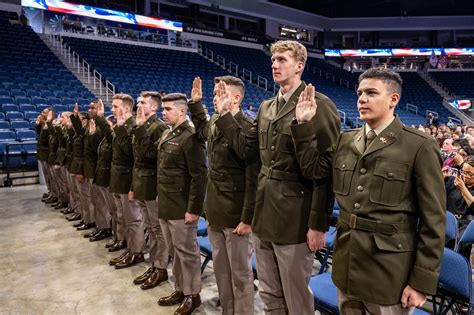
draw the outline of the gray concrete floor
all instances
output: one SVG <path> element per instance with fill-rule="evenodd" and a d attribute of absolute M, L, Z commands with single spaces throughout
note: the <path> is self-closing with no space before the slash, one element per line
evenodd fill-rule
<path fill-rule="evenodd" d="M 92 243 L 82 237 L 86 233 L 76 231 L 60 212 L 44 205 L 40 200 L 41 196 L 45 189 L 39 185 L 0 189 L 0 314 L 173 314 L 176 307 L 161 307 L 157 305 L 158 298 L 170 294 L 174 289 L 171 281 L 149 290 L 144 291 L 132 284 L 133 278 L 145 271 L 148 265 L 144 263 L 122 270 L 116 270 L 108 264 L 109 259 L 115 257 L 118 253 L 109 253 L 104 247 L 106 240 Z M 202 305 L 193 314 L 220 314 L 220 309 L 215 306 L 217 301 L 217 291 L 211 262 L 203 273 Z M 262 314 L 262 304 L 256 292 L 256 314 Z"/>

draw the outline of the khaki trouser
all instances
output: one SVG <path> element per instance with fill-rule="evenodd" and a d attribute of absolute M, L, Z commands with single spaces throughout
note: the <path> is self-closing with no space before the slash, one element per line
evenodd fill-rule
<path fill-rule="evenodd" d="M 106 212 L 105 216 L 107 221 L 107 228 L 111 225 L 114 235 L 117 240 L 124 240 L 124 235 L 123 226 L 121 226 L 121 231 L 118 230 L 118 226 L 116 222 L 118 220 L 117 215 L 117 209 L 113 195 L 110 191 L 109 187 L 97 186 L 98 192 L 101 196 L 105 202 L 106 206 Z"/>
<path fill-rule="evenodd" d="M 110 228 L 110 220 L 111 218 L 109 212 L 107 203 L 104 196 L 101 193 L 98 185 L 94 184 L 92 179 L 86 179 L 89 183 L 91 191 L 91 196 L 95 209 L 95 221 L 98 227 L 102 229 Z"/>
<path fill-rule="evenodd" d="M 156 200 L 142 201 L 137 200 L 137 203 L 141 211 L 144 221 L 144 225 L 147 230 L 149 235 L 150 251 L 150 261 L 152 262 L 152 266 L 162 269 L 166 269 L 168 265 L 169 258 L 169 254 L 165 238 L 161 229 L 160 222 L 158 215 L 158 205 Z"/>
<path fill-rule="evenodd" d="M 69 205 L 70 209 L 74 210 L 74 211 L 82 214 L 82 210 L 80 204 L 80 197 L 79 193 L 78 184 L 76 180 L 74 175 L 66 171 L 67 173 L 67 178 L 69 189 Z"/>
<path fill-rule="evenodd" d="M 50 167 L 48 163 L 44 161 L 40 161 L 42 168 L 44 177 L 47 187 L 48 191 L 52 192 L 51 182 L 51 178 Z"/>
<path fill-rule="evenodd" d="M 82 220 L 86 223 L 94 223 L 95 219 L 95 211 L 91 196 L 91 191 L 89 183 L 87 178 L 83 177 L 82 183 L 76 177 L 76 181 L 78 185 L 79 190 L 80 202 L 82 210 Z"/>
<path fill-rule="evenodd" d="M 277 314 L 304 315 L 309 314 L 314 315 L 314 299 L 311 291 L 309 285 L 314 257 L 314 255 L 309 249 L 306 242 L 304 243 L 287 245 L 280 245 L 270 242 L 261 240 L 253 233 L 253 241 L 256 254 L 257 264 L 257 272 L 259 280 L 259 292 L 264 305 L 265 314 Z"/>
<path fill-rule="evenodd" d="M 67 187 L 68 187 L 65 172 L 63 167 L 58 165 L 53 165 L 52 168 L 51 168 L 55 177 L 54 183 L 55 181 L 55 190 L 57 194 L 56 195 L 59 201 L 67 204 L 68 198 L 67 199 L 68 194 Z"/>
<path fill-rule="evenodd" d="M 402 308 L 401 304 L 391 305 L 382 305 L 371 303 L 364 302 L 351 297 L 342 292 L 343 291 L 338 290 L 338 302 L 340 313 L 342 315 L 363 315 L 367 314 L 384 315 L 410 315 L 414 314 L 414 308 L 408 308 L 406 309 Z"/>
<path fill-rule="evenodd" d="M 127 241 L 127 246 L 133 253 L 137 253 L 142 251 L 144 247 L 144 227 L 143 218 L 141 213 L 137 206 L 135 201 L 129 201 L 128 194 L 114 194 L 114 198 L 117 208 L 119 215 L 123 218 L 121 223 L 124 227 L 124 234 Z"/>
<path fill-rule="evenodd" d="M 254 291 L 253 274 L 251 261 L 252 255 L 252 245 L 250 239 L 250 234 L 241 236 L 234 234 L 232 228 L 221 228 L 208 225 L 208 236 L 211 243 L 213 260 L 214 271 L 218 289 L 219 297 L 223 311 L 222 315 L 245 314 L 254 314 Z"/>
<path fill-rule="evenodd" d="M 173 266 L 172 270 L 175 278 L 175 290 L 183 292 L 186 295 L 198 294 L 201 290 L 200 253 L 197 241 L 197 221 L 191 224 L 185 224 L 184 219 L 180 220 L 168 220 L 160 219 L 160 224 L 169 248 L 173 255 Z"/>

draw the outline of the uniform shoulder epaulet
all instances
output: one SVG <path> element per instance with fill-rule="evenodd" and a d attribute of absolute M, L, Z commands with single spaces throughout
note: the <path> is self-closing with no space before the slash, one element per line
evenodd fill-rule
<path fill-rule="evenodd" d="M 430 139 L 432 137 L 426 134 L 426 133 L 414 128 L 409 126 L 403 125 L 402 128 L 405 131 L 418 136 L 426 139 Z"/>

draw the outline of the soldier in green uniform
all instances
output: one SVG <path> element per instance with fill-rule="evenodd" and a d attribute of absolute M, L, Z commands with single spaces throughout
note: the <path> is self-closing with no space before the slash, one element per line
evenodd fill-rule
<path fill-rule="evenodd" d="M 48 192 L 43 195 L 42 201 L 45 201 L 54 197 L 51 190 L 49 169 L 47 163 L 49 152 L 49 134 L 46 123 L 47 116 L 50 109 L 46 108 L 37 117 L 35 127 L 38 139 L 37 144 L 37 158 L 41 166 L 43 176 L 47 186 Z"/>
<path fill-rule="evenodd" d="M 341 314 L 412 314 L 415 307 L 422 306 L 426 300 L 426 294 L 436 294 L 440 264 L 444 246 L 446 194 L 441 170 L 442 160 L 434 139 L 415 129 L 403 125 L 398 117 L 393 114 L 400 99 L 402 80 L 398 74 L 389 69 L 373 68 L 361 74 L 357 91 L 359 116 L 366 123 L 361 129 L 343 133 L 339 138 L 332 158 L 333 186 L 340 209 L 333 261 L 332 277 L 338 289 L 339 306 Z M 323 151 L 317 150 L 314 126 L 311 122 L 319 116 L 321 105 L 306 94 L 298 105 L 296 118 L 299 124 L 294 126 L 293 134 L 299 159 L 306 176 L 319 178 L 326 172 L 331 159 L 316 159 Z"/>
<path fill-rule="evenodd" d="M 167 269 L 169 255 L 166 242 L 163 235 L 160 224 L 158 214 L 159 211 L 157 201 L 157 148 L 155 142 L 159 141 L 164 131 L 168 129 L 164 122 L 157 118 L 156 113 L 161 103 L 161 95 L 157 92 L 149 91 L 145 91 L 140 93 L 140 95 L 137 106 L 137 116 L 136 121 L 137 125 L 132 129 L 133 139 L 134 164 L 133 173 L 133 189 L 134 197 L 141 211 L 144 221 L 144 225 L 149 234 L 150 252 L 151 267 L 146 270 L 143 274 L 134 279 L 134 284 L 141 284 L 141 289 L 149 289 L 158 285 L 162 282 L 168 280 Z M 144 243 L 143 233 L 139 233 L 140 241 Z"/>
<path fill-rule="evenodd" d="M 94 220 L 95 218 L 93 205 L 91 201 L 90 191 L 86 182 L 86 178 L 84 176 L 84 145 L 85 129 L 87 125 L 88 115 L 87 113 L 79 113 L 78 109 L 78 105 L 76 102 L 73 114 L 70 118 L 72 124 L 75 132 L 73 147 L 73 160 L 71 166 L 71 171 L 75 176 L 76 182 L 78 187 L 82 216 L 82 224 L 79 223 L 74 225 L 79 230 L 84 230 L 96 227 Z"/>
<path fill-rule="evenodd" d="M 172 128 L 164 132 L 158 144 L 158 204 L 160 224 L 169 248 L 173 253 L 173 274 L 175 278 L 175 291 L 169 296 L 160 298 L 158 302 L 160 306 L 169 306 L 181 303 L 174 314 L 191 314 L 193 310 L 201 304 L 200 294 L 201 288 L 200 257 L 197 241 L 197 223 L 203 207 L 206 181 L 205 148 L 204 142 L 198 139 L 194 130 L 186 119 L 186 113 L 188 109 L 186 95 L 178 93 L 170 93 L 163 98 L 163 121 Z"/>
<path fill-rule="evenodd" d="M 70 195 L 69 196 L 69 208 L 63 213 L 71 214 L 65 218 L 69 221 L 81 220 L 81 215 L 79 190 L 77 182 L 74 175 L 71 171 L 71 167 L 73 159 L 74 138 L 75 134 L 70 118 L 72 114 L 71 112 L 64 120 L 63 123 L 67 134 L 67 138 L 66 157 L 65 167 L 67 171 L 67 177 Z"/>
<path fill-rule="evenodd" d="M 110 190 L 114 194 L 114 198 L 118 213 L 118 217 L 123 221 L 116 224 L 123 224 L 125 233 L 126 244 L 129 248 L 119 256 L 110 260 L 110 264 L 115 266 L 116 269 L 126 268 L 144 261 L 143 250 L 143 242 L 137 234 L 143 233 L 143 220 L 140 212 L 133 197 L 132 184 L 134 159 L 133 158 L 132 136 L 131 131 L 135 125 L 135 119 L 132 113 L 132 109 L 134 101 L 130 95 L 120 93 L 113 96 L 112 111 L 117 120 L 117 124 L 114 128 L 113 150 L 111 171 Z M 107 128 L 102 120 L 97 120 L 99 128 Z M 121 242 L 113 249 L 124 247 L 125 243 Z"/>
<path fill-rule="evenodd" d="M 62 122 L 69 113 L 63 112 L 60 117 L 53 121 L 54 128 L 58 139 L 58 148 L 56 154 L 56 158 L 54 168 L 56 176 L 56 180 L 58 183 L 58 187 L 59 193 L 58 198 L 58 202 L 55 206 L 55 209 L 67 208 L 69 199 L 68 201 L 69 192 L 66 171 L 64 166 L 66 158 L 67 140 L 67 134 L 65 133 L 65 129 L 62 125 Z"/>
<path fill-rule="evenodd" d="M 315 251 L 323 247 L 325 243 L 325 233 L 329 228 L 334 198 L 331 189 L 329 175 L 314 181 L 304 177 L 296 155 L 294 143 L 291 137 L 290 126 L 295 118 L 295 108 L 299 98 L 306 85 L 301 79 L 307 57 L 306 47 L 295 41 L 279 41 L 271 45 L 273 79 L 280 87 L 277 96 L 262 102 L 254 124 L 246 136 L 226 106 L 219 110 L 223 126 L 227 126 L 223 134 L 233 143 L 233 148 L 246 156 L 246 161 L 259 160 L 262 164 L 258 179 L 255 210 L 252 223 L 253 243 L 256 254 L 260 296 L 264 304 L 264 310 L 269 313 L 314 314 L 314 300 L 308 285 L 311 275 Z M 314 122 L 319 148 L 324 151 L 335 143 L 340 130 L 340 121 L 335 104 L 326 96 L 318 92 L 314 97 L 320 105 L 320 115 Z"/>
<path fill-rule="evenodd" d="M 59 200 L 58 197 L 60 195 L 59 184 L 57 178 L 57 172 L 55 168 L 56 159 L 57 155 L 56 156 L 59 145 L 59 142 L 53 122 L 55 121 L 55 114 L 54 110 L 49 110 L 46 121 L 47 129 L 49 134 L 48 149 L 48 157 L 47 161 L 49 173 L 52 180 L 50 180 L 50 186 L 54 196 L 55 197 L 45 202 L 48 203 L 54 208 L 57 204 Z"/>
<path fill-rule="evenodd" d="M 211 243 L 215 275 L 223 314 L 253 314 L 254 308 L 253 272 L 251 264 L 252 248 L 250 237 L 254 203 L 244 205 L 244 200 L 254 201 L 255 197 L 255 187 L 246 187 L 246 166 L 245 160 L 236 153 L 229 142 L 223 135 L 226 125 L 220 124 L 220 117 L 218 111 L 213 115 L 210 121 L 207 120 L 205 110 L 201 103 L 202 95 L 201 79 L 198 77 L 193 81 L 192 100 L 189 104 L 192 120 L 196 129 L 196 135 L 203 141 L 207 141 L 208 155 L 208 169 L 207 196 L 205 205 L 209 239 Z M 245 92 L 245 86 L 241 79 L 231 76 L 223 76 L 214 78 L 214 104 L 217 108 L 222 107 L 221 103 L 227 102 L 231 113 L 246 134 L 254 122 L 245 116 L 240 108 Z M 256 178 L 258 163 L 254 163 L 254 167 L 248 167 L 247 170 L 254 172 L 248 176 Z"/>

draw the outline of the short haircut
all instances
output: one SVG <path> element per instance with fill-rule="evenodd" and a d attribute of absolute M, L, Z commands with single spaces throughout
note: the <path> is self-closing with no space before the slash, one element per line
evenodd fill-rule
<path fill-rule="evenodd" d="M 62 112 L 61 117 L 65 117 L 69 118 L 72 113 L 68 111 L 64 111 L 66 112 Z"/>
<path fill-rule="evenodd" d="M 168 102 L 181 103 L 184 105 L 187 105 L 187 98 L 185 94 L 181 93 L 170 93 L 168 94 L 162 98 L 163 103 L 164 102 Z"/>
<path fill-rule="evenodd" d="M 362 80 L 367 79 L 377 79 L 382 81 L 390 87 L 391 91 L 396 93 L 401 96 L 402 89 L 402 85 L 403 81 L 399 74 L 389 69 L 379 67 L 375 67 L 367 70 L 360 75 L 358 79 L 358 83 L 360 84 Z"/>
<path fill-rule="evenodd" d="M 221 81 L 225 83 L 227 85 L 237 87 L 241 92 L 241 99 L 245 98 L 244 97 L 245 91 L 245 85 L 243 81 L 239 78 L 238 78 L 234 76 L 227 75 L 223 76 L 219 76 L 214 78 L 214 84 L 216 84 L 220 82 Z"/>
<path fill-rule="evenodd" d="M 290 51 L 295 59 L 304 63 L 306 63 L 307 59 L 307 50 L 305 46 L 300 43 L 296 41 L 290 40 L 280 40 L 271 44 L 270 50 L 271 54 L 278 52 L 282 53 L 280 52 Z"/>
<path fill-rule="evenodd" d="M 118 93 L 113 96 L 113 100 L 121 100 L 124 105 L 129 107 L 130 111 L 132 111 L 134 103 L 134 101 L 133 97 L 128 94 L 122 93 Z"/>
<path fill-rule="evenodd" d="M 160 93 L 155 91 L 144 91 L 140 92 L 140 97 L 149 97 L 159 106 L 161 105 L 162 101 L 162 97 Z"/>

